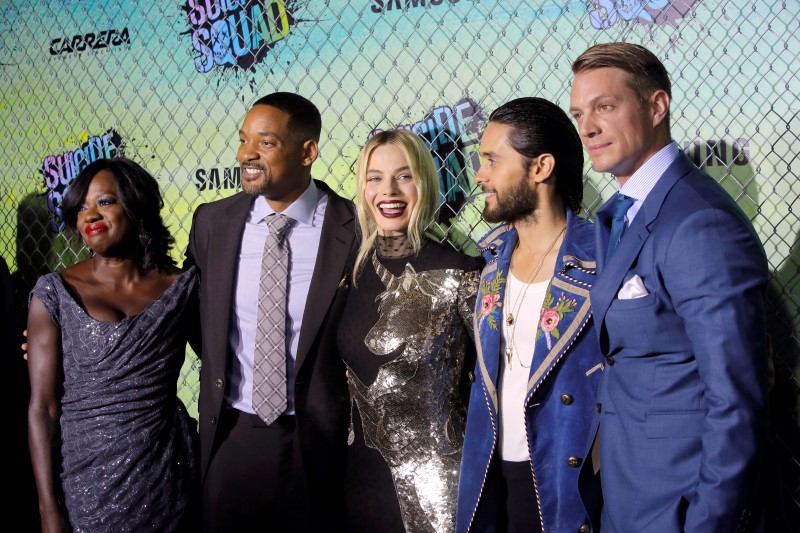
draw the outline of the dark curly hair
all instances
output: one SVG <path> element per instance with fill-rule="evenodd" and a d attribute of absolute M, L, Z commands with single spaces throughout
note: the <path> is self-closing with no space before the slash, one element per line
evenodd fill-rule
<path fill-rule="evenodd" d="M 154 266 L 162 272 L 177 269 L 176 264 L 169 251 L 174 247 L 174 239 L 162 220 L 161 213 L 164 203 L 157 181 L 150 173 L 136 162 L 121 156 L 112 158 L 101 158 L 90 164 L 80 172 L 70 184 L 61 205 L 62 219 L 73 232 L 77 232 L 77 216 L 87 194 L 92 179 L 103 170 L 108 171 L 114 176 L 118 190 L 119 201 L 136 229 L 138 226 L 138 238 L 134 240 L 139 246 L 137 252 L 140 268 L 145 271 Z"/>

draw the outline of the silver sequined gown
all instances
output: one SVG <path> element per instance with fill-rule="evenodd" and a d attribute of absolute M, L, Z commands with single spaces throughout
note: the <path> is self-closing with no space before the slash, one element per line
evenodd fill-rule
<path fill-rule="evenodd" d="M 62 485 L 69 518 L 75 532 L 175 532 L 195 489 L 197 479 L 195 457 L 196 425 L 176 395 L 177 382 L 186 351 L 185 321 L 195 305 L 198 280 L 196 269 L 190 268 L 140 314 L 115 323 L 95 321 L 77 304 L 56 272 L 41 277 L 33 289 L 60 330 L 63 358 L 63 388 L 61 424 Z"/>
<path fill-rule="evenodd" d="M 469 382 L 466 377 L 474 362 L 474 346 L 468 330 L 471 324 L 481 260 L 458 253 L 447 245 L 427 242 L 418 255 L 399 257 L 374 256 L 365 263 L 357 285 L 351 289 L 338 333 L 338 345 L 348 369 L 348 379 L 353 408 L 352 441 L 348 449 L 345 485 L 345 517 L 347 533 L 401 531 L 446 533 L 454 530 L 457 491 Z"/>

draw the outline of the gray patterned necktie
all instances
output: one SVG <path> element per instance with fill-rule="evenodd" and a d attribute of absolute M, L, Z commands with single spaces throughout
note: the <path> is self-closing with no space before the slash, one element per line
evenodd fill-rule
<path fill-rule="evenodd" d="M 286 304 L 289 244 L 283 240 L 285 232 L 294 220 L 281 214 L 266 216 L 266 221 L 270 231 L 265 243 L 261 269 L 256 338 L 254 358 L 253 389 L 252 404 L 257 414 L 267 424 L 274 422 L 287 408 L 286 347 Z"/>

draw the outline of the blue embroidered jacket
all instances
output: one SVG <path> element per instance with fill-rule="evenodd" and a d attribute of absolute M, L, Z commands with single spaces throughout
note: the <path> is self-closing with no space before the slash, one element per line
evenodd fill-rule
<path fill-rule="evenodd" d="M 545 300 L 545 308 L 560 310 L 555 330 L 544 332 L 539 321 L 536 346 L 525 399 L 527 435 L 535 490 L 540 518 L 545 533 L 589 531 L 589 522 L 578 492 L 578 476 L 595 410 L 596 393 L 604 365 L 591 315 L 589 292 L 596 275 L 594 226 L 591 222 L 568 213 L 566 231 Z M 502 304 L 512 252 L 519 237 L 511 225 L 497 227 L 478 243 L 486 261 L 477 298 L 475 317 L 477 359 L 470 399 L 459 487 L 456 532 L 494 531 L 496 527 L 497 498 L 489 470 L 493 461 L 499 461 L 497 450 L 499 424 L 497 387 L 501 361 Z"/>

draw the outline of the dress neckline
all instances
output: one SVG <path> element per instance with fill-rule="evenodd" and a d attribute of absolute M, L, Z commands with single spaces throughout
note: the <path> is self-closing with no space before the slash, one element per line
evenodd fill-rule
<path fill-rule="evenodd" d="M 192 266 L 180 274 L 161 294 L 145 306 L 140 312 L 133 315 L 127 315 L 118 321 L 110 321 L 100 320 L 92 316 L 77 300 L 73 295 L 66 283 L 62 277 L 60 272 L 53 273 L 55 277 L 63 290 L 67 295 L 70 301 L 79 309 L 81 313 L 94 322 L 100 324 L 119 325 L 143 315 L 153 306 L 158 302 L 165 298 L 169 293 L 174 292 L 175 288 L 185 283 L 185 279 L 190 279 L 192 276 L 186 276 L 195 270 L 197 266 Z"/>

